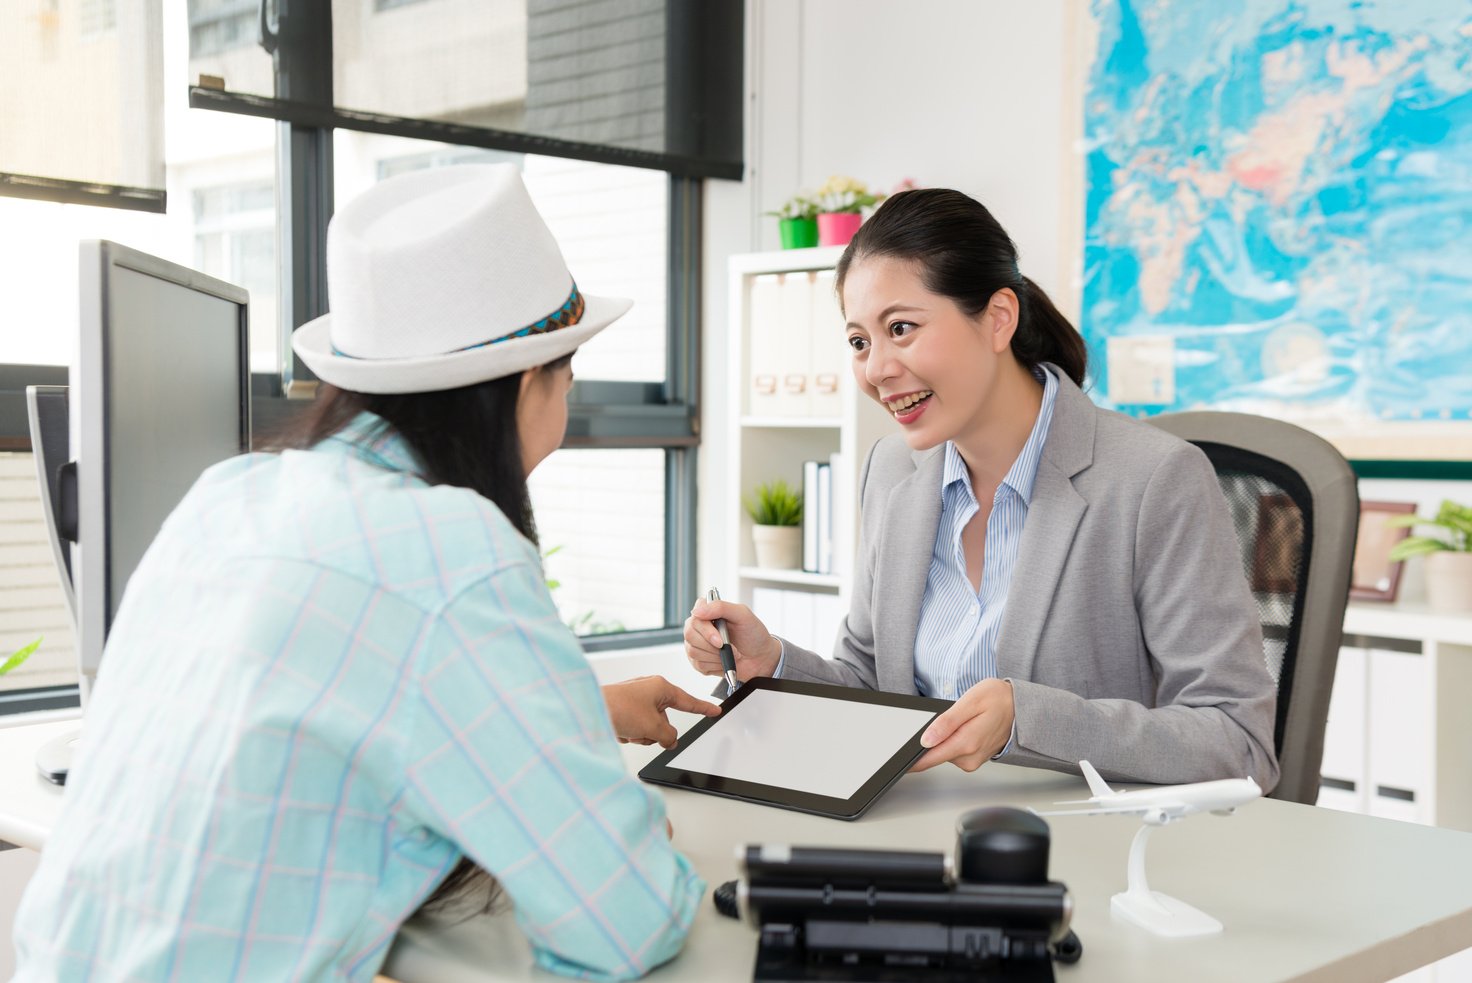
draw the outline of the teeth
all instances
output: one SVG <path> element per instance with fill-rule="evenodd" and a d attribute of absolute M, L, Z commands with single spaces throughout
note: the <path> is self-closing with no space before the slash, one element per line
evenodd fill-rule
<path fill-rule="evenodd" d="M 914 393 L 904 397 L 894 400 L 888 401 L 887 405 L 890 409 L 892 413 L 899 413 L 913 406 L 928 396 L 932 395 L 932 392 L 927 390 Z"/>

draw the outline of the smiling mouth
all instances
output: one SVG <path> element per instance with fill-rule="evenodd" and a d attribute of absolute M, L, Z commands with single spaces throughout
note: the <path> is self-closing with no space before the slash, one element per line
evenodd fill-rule
<path fill-rule="evenodd" d="M 907 416 L 914 412 L 916 408 L 925 403 L 934 394 L 931 390 L 921 390 L 895 399 L 883 401 L 885 406 L 896 418 Z"/>

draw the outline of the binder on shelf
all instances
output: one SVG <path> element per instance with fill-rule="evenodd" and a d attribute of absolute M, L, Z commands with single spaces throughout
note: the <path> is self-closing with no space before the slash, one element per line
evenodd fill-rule
<path fill-rule="evenodd" d="M 804 461 L 803 468 L 802 490 L 803 500 L 802 523 L 803 549 L 803 569 L 808 572 L 819 573 L 819 523 L 818 460 Z"/>
<path fill-rule="evenodd" d="M 749 312 L 747 320 L 749 363 L 747 397 L 749 414 L 756 416 L 777 415 L 781 404 L 781 374 L 783 370 L 781 340 L 781 284 L 778 274 L 767 274 L 754 277 L 750 285 Z"/>
<path fill-rule="evenodd" d="M 817 572 L 825 574 L 833 573 L 833 521 L 832 468 L 828 462 L 817 463 L 817 541 L 816 545 L 817 565 Z"/>
<path fill-rule="evenodd" d="M 813 631 L 813 603 L 815 596 L 812 592 L 798 590 L 783 591 L 783 622 L 785 633 L 778 632 L 804 649 L 813 650 L 815 646 Z"/>
<path fill-rule="evenodd" d="M 1432 726 L 1422 708 L 1426 706 L 1431 677 L 1426 656 L 1416 653 L 1374 648 L 1365 650 L 1369 667 L 1367 691 L 1368 717 L 1374 739 L 1368 743 L 1367 790 L 1369 814 L 1398 820 L 1427 823 L 1432 820 L 1427 807 L 1427 792 L 1431 784 L 1435 744 Z"/>
<path fill-rule="evenodd" d="M 829 573 L 842 577 L 851 571 L 856 545 L 852 514 L 845 525 L 840 503 L 851 503 L 855 501 L 851 477 L 846 468 L 846 457 L 840 452 L 833 452 L 829 458 L 831 477 L 830 487 L 832 556 Z"/>
<path fill-rule="evenodd" d="M 835 290 L 835 274 L 832 269 L 814 273 L 811 288 L 811 313 L 809 319 L 809 358 L 812 381 L 811 408 L 815 416 L 838 417 L 842 411 L 840 388 L 842 375 L 849 370 L 849 358 L 844 329 L 845 323 Z"/>
<path fill-rule="evenodd" d="M 1327 783 L 1321 790 L 1319 803 L 1364 812 L 1369 804 L 1366 794 L 1366 745 L 1364 724 L 1367 719 L 1367 662 L 1365 649 L 1347 646 L 1340 648 L 1332 689 L 1325 732 L 1320 778 Z"/>
<path fill-rule="evenodd" d="M 812 385 L 810 360 L 812 301 L 812 273 L 798 271 L 780 275 L 777 349 L 780 378 L 778 398 L 774 408 L 775 415 L 804 417 L 812 415 Z"/>
<path fill-rule="evenodd" d="M 836 642 L 840 626 L 846 614 L 841 599 L 837 594 L 827 593 L 812 593 L 814 645 L 811 650 L 824 657 L 831 659 L 836 651 Z"/>
<path fill-rule="evenodd" d="M 753 587 L 751 609 L 754 615 L 766 625 L 770 632 L 782 635 L 781 625 L 784 615 L 784 591 L 776 588 L 764 587 Z"/>

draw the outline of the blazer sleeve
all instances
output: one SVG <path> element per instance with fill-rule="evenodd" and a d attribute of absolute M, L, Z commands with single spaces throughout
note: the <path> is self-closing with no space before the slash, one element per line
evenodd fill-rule
<path fill-rule="evenodd" d="M 1265 665 L 1258 611 L 1242 569 L 1238 542 L 1212 466 L 1200 449 L 1182 442 L 1164 457 L 1145 485 L 1136 525 L 1133 561 L 1133 592 L 1139 628 L 1156 685 L 1154 707 L 1126 699 L 1087 699 L 1069 691 L 1013 678 L 1017 744 L 1002 760 L 1076 771 L 1078 759 L 1089 759 L 1107 778 L 1172 784 L 1250 775 L 1268 792 L 1277 783 L 1279 771 L 1274 749 L 1275 683 Z"/>
<path fill-rule="evenodd" d="M 869 452 L 862 468 L 859 483 L 859 505 L 862 521 L 856 558 L 857 564 L 851 609 L 841 624 L 836 640 L 833 658 L 829 659 L 802 648 L 783 638 L 784 652 L 779 674 L 782 678 L 872 689 L 878 689 L 871 600 L 878 529 L 876 520 L 884 503 L 866 503 L 872 464 L 880 444 L 876 442 Z"/>

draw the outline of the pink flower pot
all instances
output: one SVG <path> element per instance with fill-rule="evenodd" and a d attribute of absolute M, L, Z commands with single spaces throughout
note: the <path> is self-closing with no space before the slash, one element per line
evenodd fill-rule
<path fill-rule="evenodd" d="M 819 245 L 825 246 L 848 245 L 864 219 L 860 213 L 821 213 L 817 216 Z"/>

